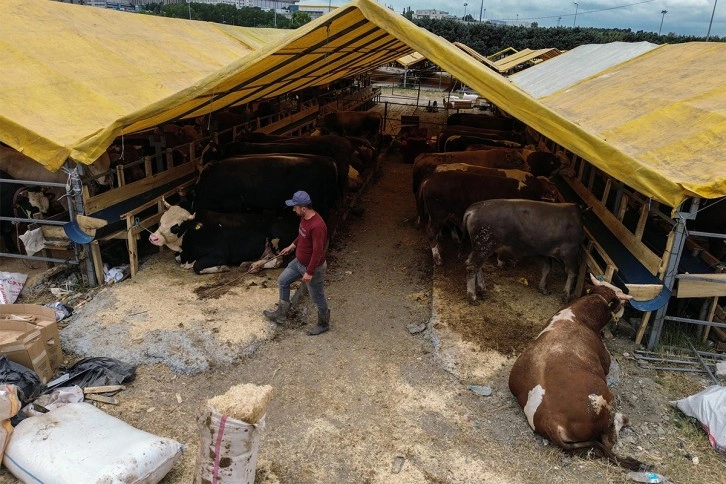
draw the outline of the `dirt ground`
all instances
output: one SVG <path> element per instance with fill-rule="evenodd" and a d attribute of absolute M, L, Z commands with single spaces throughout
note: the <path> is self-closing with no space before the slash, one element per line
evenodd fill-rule
<path fill-rule="evenodd" d="M 177 268 L 167 250 L 143 262 L 139 277 L 97 290 L 77 311 L 60 334 L 69 362 L 80 356 L 111 356 L 139 365 L 136 378 L 119 396 L 119 406 L 98 404 L 103 410 L 145 431 L 176 439 L 188 447 L 163 483 L 192 483 L 200 438 L 196 418 L 200 404 L 240 383 L 271 384 L 274 390 L 259 451 L 257 482 L 311 483 L 332 482 L 413 483 L 625 482 L 625 471 L 597 459 L 567 456 L 534 435 L 506 385 L 513 358 L 533 339 L 560 307 L 559 292 L 564 283 L 564 271 L 555 264 L 548 284 L 553 294 L 544 297 L 535 290 L 540 268 L 536 261 L 522 261 L 513 268 L 499 269 L 492 263 L 488 269 L 487 299 L 475 307 L 466 302 L 463 264 L 451 246 L 446 247 L 445 264 L 434 269 L 423 233 L 414 226 L 415 208 L 410 189 L 411 167 L 392 157 L 383 162 L 378 176 L 361 197 L 362 216 L 350 216 L 331 247 L 326 289 L 331 309 L 331 331 L 318 337 L 306 336 L 303 325 L 314 323 L 313 307 L 307 298 L 300 303 L 300 322 L 279 327 L 265 321 L 260 312 L 275 303 L 277 270 L 250 276 L 239 272 L 199 277 Z M 708 445 L 706 434 L 667 403 L 697 392 L 709 384 L 704 378 L 640 369 L 634 361 L 632 340 L 617 334 L 606 343 L 617 362 L 619 378 L 614 386 L 621 410 L 630 417 L 632 428 L 624 430 L 616 452 L 650 463 L 673 482 L 723 482 L 726 464 Z M 469 384 L 491 387 L 492 396 L 482 396 L 468 389 Z M 0 483 L 15 483 L 15 479 L 3 470 Z M 34 302 L 47 302 L 49 296 L 36 294 Z M 425 329 L 412 334 L 417 325 Z"/>

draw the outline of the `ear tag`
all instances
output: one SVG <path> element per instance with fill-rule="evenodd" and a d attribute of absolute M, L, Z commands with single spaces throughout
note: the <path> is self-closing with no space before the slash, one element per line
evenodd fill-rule
<path fill-rule="evenodd" d="M 194 227 L 194 230 L 199 230 L 203 227 L 203 223 L 199 222 L 197 222 Z"/>

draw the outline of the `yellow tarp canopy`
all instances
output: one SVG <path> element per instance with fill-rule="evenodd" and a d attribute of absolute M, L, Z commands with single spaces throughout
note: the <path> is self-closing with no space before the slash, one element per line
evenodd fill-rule
<path fill-rule="evenodd" d="M 726 96 L 724 89 L 726 44 L 696 44 L 690 62 L 673 64 L 671 57 L 640 71 L 639 83 L 647 92 L 644 102 L 618 102 L 619 91 L 613 86 L 612 97 L 600 99 L 601 106 L 620 103 L 630 118 L 641 112 L 640 124 L 629 126 L 614 119 L 605 134 L 550 103 L 536 100 L 448 42 L 370 0 L 356 0 L 294 31 L 242 28 L 186 20 L 161 18 L 40 0 L 2 0 L 1 4 L 0 57 L 4 71 L 0 82 L 0 140 L 56 170 L 67 156 L 84 163 L 93 162 L 120 134 L 139 131 L 171 120 L 205 114 L 228 105 L 274 96 L 362 73 L 416 51 L 509 113 L 647 196 L 674 206 L 690 195 L 712 197 L 726 194 L 723 119 Z M 652 101 L 657 99 L 648 79 L 676 80 L 689 90 L 671 110 L 650 111 Z M 691 160 L 696 152 L 722 169 L 714 180 L 694 173 Z M 651 140 L 639 131 L 647 127 L 675 140 L 656 155 L 648 155 Z M 685 127 L 694 132 L 688 138 L 689 150 L 675 150 L 676 140 Z M 597 120 L 597 96 L 585 95 L 593 107 L 589 118 Z M 722 86 L 709 90 L 699 88 L 701 81 Z M 673 177 L 680 170 L 685 176 Z"/>

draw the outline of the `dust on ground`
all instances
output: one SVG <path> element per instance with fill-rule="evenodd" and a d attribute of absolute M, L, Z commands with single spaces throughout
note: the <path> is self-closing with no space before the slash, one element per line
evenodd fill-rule
<path fill-rule="evenodd" d="M 173 438 L 187 445 L 187 450 L 163 483 L 191 483 L 199 441 L 196 413 L 207 400 L 240 383 L 271 384 L 274 390 L 259 451 L 258 482 L 316 483 L 321 482 L 471 483 L 476 482 L 625 482 L 625 471 L 600 460 L 567 456 L 532 433 L 506 382 L 515 355 L 535 336 L 560 306 L 559 293 L 565 273 L 555 266 L 549 282 L 550 296 L 538 294 L 539 264 L 535 261 L 521 261 L 513 270 L 487 266 L 487 298 L 475 307 L 466 302 L 462 262 L 449 250 L 444 266 L 434 269 L 424 235 L 414 226 L 415 206 L 410 190 L 411 167 L 390 158 L 383 163 L 381 177 L 362 195 L 363 216 L 350 218 L 331 247 L 326 291 L 331 309 L 331 332 L 315 337 L 305 335 L 303 326 L 314 324 L 314 309 L 307 298 L 299 306 L 299 322 L 277 327 L 265 321 L 260 312 L 277 300 L 274 282 L 279 270 L 238 279 L 239 272 L 201 277 L 178 269 L 167 251 L 144 261 L 138 277 L 100 290 L 80 308 L 60 335 L 69 361 L 81 355 L 110 356 L 139 364 L 136 380 L 120 393 L 118 406 L 98 404 L 107 412 L 145 431 Z M 615 388 L 620 408 L 631 417 L 632 428 L 624 431 L 616 452 L 653 464 L 674 482 L 717 482 L 724 474 L 724 461 L 709 447 L 705 434 L 671 407 L 667 401 L 686 396 L 673 394 L 675 388 L 698 391 L 708 383 L 697 377 L 664 375 L 640 368 L 633 362 L 631 341 L 618 337 L 606 342 L 619 366 L 620 379 Z M 225 287 L 219 297 L 198 297 L 199 287 Z M 488 385 L 494 392 L 487 398 L 467 390 L 468 385 Z M 427 329 L 412 336 L 406 328 L 423 324 Z M 16 482 L 5 471 L 0 482 Z"/>

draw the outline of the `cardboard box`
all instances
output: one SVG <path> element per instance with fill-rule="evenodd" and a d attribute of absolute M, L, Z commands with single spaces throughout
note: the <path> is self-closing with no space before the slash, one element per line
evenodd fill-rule
<path fill-rule="evenodd" d="M 42 383 L 46 383 L 52 378 L 53 374 L 45 348 L 45 343 L 38 326 L 26 322 L 4 319 L 0 319 L 0 354 L 5 355 L 8 359 L 35 371 Z"/>
<path fill-rule="evenodd" d="M 0 320 L 7 318 L 11 315 L 15 316 L 24 317 L 30 316 L 28 323 L 38 326 L 44 343 L 50 366 L 53 371 L 59 368 L 63 361 L 63 356 L 59 332 L 56 322 L 55 310 L 44 306 L 29 304 L 6 304 L 0 306 Z"/>

